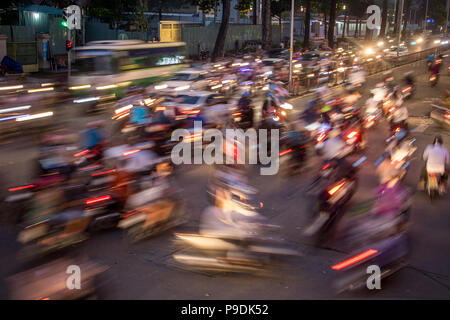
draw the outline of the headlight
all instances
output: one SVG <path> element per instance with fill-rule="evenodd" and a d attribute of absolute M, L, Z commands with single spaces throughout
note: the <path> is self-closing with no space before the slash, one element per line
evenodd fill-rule
<path fill-rule="evenodd" d="M 158 85 L 154 87 L 156 90 L 166 89 L 168 86 L 167 84 L 161 84 L 163 85 Z"/>
<path fill-rule="evenodd" d="M 365 50 L 365 54 L 368 55 L 375 53 L 374 52 L 372 48 L 368 48 Z"/>
<path fill-rule="evenodd" d="M 293 106 L 290 104 L 288 103 L 284 103 L 279 106 L 284 109 L 291 110 L 293 109 Z"/>
<path fill-rule="evenodd" d="M 184 85 L 186 86 L 181 86 L 174 89 L 177 91 L 181 91 L 189 89 L 191 87 L 188 85 Z"/>
<path fill-rule="evenodd" d="M 384 42 L 383 41 L 379 41 L 377 44 L 377 46 L 379 46 L 380 47 L 384 45 Z"/>
<path fill-rule="evenodd" d="M 423 42 L 423 38 L 419 37 L 416 41 L 418 43 L 422 43 Z"/>

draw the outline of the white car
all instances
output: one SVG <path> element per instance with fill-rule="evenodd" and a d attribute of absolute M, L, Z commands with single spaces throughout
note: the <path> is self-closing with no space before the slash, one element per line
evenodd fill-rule
<path fill-rule="evenodd" d="M 198 69 L 186 69 L 175 73 L 172 77 L 165 81 L 154 86 L 153 89 L 158 92 L 165 93 L 172 95 L 182 91 L 193 90 L 202 90 L 207 88 L 209 82 L 206 77 L 207 77 L 207 71 Z"/>
<path fill-rule="evenodd" d="M 214 113 L 221 113 L 219 106 L 223 106 L 224 109 L 228 109 L 226 101 L 224 95 L 212 92 L 206 91 L 184 91 L 186 92 L 181 92 L 176 95 L 174 95 L 170 101 L 165 102 L 164 105 L 175 113 L 175 109 L 182 114 L 179 118 L 180 119 L 184 116 L 195 115 L 199 113 L 203 114 L 208 118 L 213 118 L 217 116 L 222 116 Z"/>

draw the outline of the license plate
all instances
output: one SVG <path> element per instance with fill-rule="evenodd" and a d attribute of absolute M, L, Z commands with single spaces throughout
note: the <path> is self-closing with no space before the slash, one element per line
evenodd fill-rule
<path fill-rule="evenodd" d="M 114 181 L 115 179 L 115 177 L 113 176 L 109 176 L 107 177 L 99 178 L 92 181 L 91 185 L 96 186 L 109 183 Z"/>

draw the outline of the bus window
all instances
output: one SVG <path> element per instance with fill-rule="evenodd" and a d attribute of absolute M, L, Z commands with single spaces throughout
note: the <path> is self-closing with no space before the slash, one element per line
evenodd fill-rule
<path fill-rule="evenodd" d="M 111 56 L 96 56 L 90 57 L 80 58 L 76 59 L 74 64 L 72 66 L 72 74 L 84 74 L 88 73 L 94 75 L 106 75 L 113 74 L 115 70 L 114 69 Z"/>

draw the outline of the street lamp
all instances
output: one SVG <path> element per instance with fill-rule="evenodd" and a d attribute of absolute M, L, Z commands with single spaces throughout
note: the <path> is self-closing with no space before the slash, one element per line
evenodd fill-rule
<path fill-rule="evenodd" d="M 292 90 L 292 69 L 293 49 L 293 43 L 294 23 L 294 0 L 292 0 L 291 3 L 291 12 L 290 31 L 290 49 L 289 58 L 290 56 L 289 65 L 289 84 L 288 88 L 290 93 Z"/>

